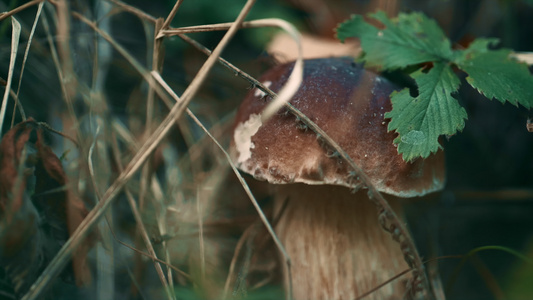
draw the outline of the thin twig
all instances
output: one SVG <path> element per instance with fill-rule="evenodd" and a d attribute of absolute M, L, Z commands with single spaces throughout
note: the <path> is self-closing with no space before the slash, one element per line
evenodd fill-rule
<path fill-rule="evenodd" d="M 227 30 L 233 23 L 229 22 L 227 23 L 210 24 L 204 25 L 189 26 L 177 28 L 170 28 L 161 30 L 156 38 L 169 37 L 174 36 L 182 34 L 193 33 L 205 32 L 220 31 Z M 253 21 L 242 22 L 240 29 L 247 28 L 256 28 L 261 26 L 253 25 Z"/>

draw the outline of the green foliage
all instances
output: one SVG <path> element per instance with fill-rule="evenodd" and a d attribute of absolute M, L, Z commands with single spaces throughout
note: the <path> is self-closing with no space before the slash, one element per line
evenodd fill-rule
<path fill-rule="evenodd" d="M 456 65 L 469 75 L 466 79 L 468 83 L 489 99 L 494 98 L 502 102 L 508 101 L 514 105 L 520 104 L 529 109 L 533 104 L 533 79 L 526 65 L 517 63 L 509 58 L 510 51 L 506 50 L 501 50 L 497 51 L 491 51 L 475 52 L 470 55 L 463 55 L 456 61 Z"/>
<path fill-rule="evenodd" d="M 533 285 L 531 285 L 533 278 L 533 240 L 530 236 L 530 240 L 525 250 L 527 255 L 525 260 L 520 256 L 510 267 L 507 275 L 504 280 L 503 290 L 508 299 L 526 299 L 532 295 L 533 295 Z"/>
<path fill-rule="evenodd" d="M 460 81 L 453 70 L 457 68 L 467 73 L 467 82 L 473 87 L 488 98 L 523 106 L 529 109 L 533 104 L 533 79 L 526 65 L 518 62 L 510 57 L 511 51 L 506 49 L 490 50 L 489 46 L 498 43 L 497 39 L 476 39 L 466 50 L 453 50 L 449 41 L 435 21 L 428 18 L 421 13 L 399 14 L 397 18 L 389 19 L 384 12 L 378 12 L 369 16 L 380 22 L 383 26 L 377 27 L 365 21 L 362 16 L 357 14 L 337 27 L 337 37 L 342 41 L 350 37 L 356 37 L 360 39 L 363 54 L 359 59 L 365 66 L 385 70 L 416 70 L 410 74 L 417 84 L 419 95 L 412 98 L 407 88 L 391 95 L 393 110 L 385 114 L 385 118 L 390 118 L 389 131 L 395 130 L 399 135 L 394 141 L 398 146 L 398 152 L 403 155 L 404 160 L 409 161 L 419 157 L 425 158 L 440 148 L 439 135 L 452 135 L 463 129 L 467 118 L 466 112 L 453 96 L 460 86 Z M 432 62 L 432 68 L 428 71 L 422 68 Z"/>
<path fill-rule="evenodd" d="M 419 13 L 415 13 L 408 15 L 404 14 L 400 14 L 396 22 L 389 20 L 383 11 L 378 13 L 371 15 L 386 26 L 384 30 L 379 29 L 364 21 L 362 16 L 356 15 L 351 19 L 340 25 L 337 31 L 338 38 L 342 41 L 349 37 L 355 36 L 360 38 L 362 47 L 365 53 L 361 60 L 369 67 L 375 67 L 388 70 L 407 67 L 407 66 L 430 61 L 449 60 L 452 55 L 450 44 L 442 31 L 434 21 L 427 18 L 423 15 Z"/>
<path fill-rule="evenodd" d="M 410 160 L 418 156 L 427 157 L 432 152 L 440 147 L 438 140 L 440 134 L 451 135 L 464 127 L 464 121 L 467 117 L 466 112 L 452 95 L 458 90 L 460 82 L 449 65 L 441 62 L 436 64 L 427 74 L 419 70 L 410 75 L 415 79 L 420 91 L 419 95 L 415 98 L 411 97 L 408 89 L 404 89 L 399 92 L 394 92 L 391 98 L 393 110 L 385 114 L 385 118 L 391 118 L 388 128 L 400 134 L 394 141 L 398 146 L 398 151 L 403 154 L 404 160 Z"/>

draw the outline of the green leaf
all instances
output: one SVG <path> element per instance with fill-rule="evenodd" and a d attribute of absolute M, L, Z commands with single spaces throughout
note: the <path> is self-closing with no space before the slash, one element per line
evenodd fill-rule
<path fill-rule="evenodd" d="M 434 20 L 429 19 L 421 13 L 401 14 L 395 19 L 389 20 L 385 13 L 380 11 L 370 16 L 381 22 L 386 28 L 380 29 L 364 21 L 362 16 L 356 15 L 338 26 L 337 31 L 337 37 L 342 41 L 350 37 L 359 37 L 365 55 L 360 59 L 365 62 L 367 67 L 375 67 L 389 70 L 406 67 L 410 65 L 433 61 L 449 61 L 454 57 L 449 41 Z"/>
<path fill-rule="evenodd" d="M 490 48 L 500 41 L 497 39 L 476 39 L 466 50 L 452 50 L 449 41 L 436 22 L 419 13 L 399 14 L 397 18 L 389 19 L 383 11 L 368 16 L 381 24 L 377 26 L 367 22 L 362 16 L 354 16 L 337 27 L 337 37 L 342 41 L 350 37 L 359 38 L 363 52 L 359 60 L 366 63 L 364 67 L 372 67 L 388 71 L 401 68 L 405 72 L 419 69 L 421 63 L 431 62 L 434 66 L 426 73 L 419 70 L 410 75 L 415 79 L 420 96 L 412 98 L 407 89 L 391 94 L 393 109 L 385 117 L 391 119 L 389 130 L 394 130 L 399 134 L 395 141 L 398 146 L 398 152 L 403 155 L 404 160 L 411 160 L 417 157 L 426 157 L 440 148 L 438 140 L 441 135 L 452 135 L 463 128 L 467 115 L 452 94 L 457 92 L 460 82 L 453 71 L 457 67 L 468 74 L 467 82 L 488 98 L 523 106 L 527 108 L 533 107 L 533 79 L 526 65 L 518 62 L 510 57 L 510 50 L 494 50 Z"/>
<path fill-rule="evenodd" d="M 399 135 L 394 141 L 398 146 L 398 152 L 402 154 L 405 161 L 410 161 L 420 156 L 426 158 L 441 147 L 438 140 L 440 135 L 452 135 L 464 128 L 464 123 L 467 118 L 466 112 L 452 95 L 459 89 L 460 82 L 449 65 L 445 63 L 437 63 L 426 74 L 420 70 L 412 74 L 419 88 L 419 95 L 415 98 L 411 97 L 408 89 L 404 89 L 391 95 L 392 111 L 386 113 L 384 117 L 392 119 L 387 127 L 389 131 L 395 130 Z"/>
<path fill-rule="evenodd" d="M 356 37 L 361 37 L 365 33 L 371 36 L 375 35 L 379 30 L 375 27 L 365 22 L 363 16 L 359 15 L 352 15 L 351 18 L 339 24 L 339 25 L 336 29 L 337 38 L 343 43 L 347 38 Z"/>
<path fill-rule="evenodd" d="M 480 53 L 485 53 L 489 51 L 489 46 L 493 46 L 499 43 L 501 41 L 496 38 L 480 38 L 475 40 L 469 45 L 467 49 L 463 50 L 457 51 L 455 61 L 458 62 L 466 60 L 471 58 L 471 57 Z"/>
<path fill-rule="evenodd" d="M 533 79 L 526 65 L 510 58 L 511 50 L 485 51 L 477 50 L 468 52 L 471 46 L 456 59 L 457 66 L 469 75 L 466 79 L 468 83 L 482 94 L 489 99 L 496 99 L 503 103 L 506 101 L 516 106 L 519 104 L 529 109 L 533 106 Z"/>

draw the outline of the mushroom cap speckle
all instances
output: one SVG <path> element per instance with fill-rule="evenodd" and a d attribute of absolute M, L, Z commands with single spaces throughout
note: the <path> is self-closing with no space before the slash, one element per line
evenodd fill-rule
<path fill-rule="evenodd" d="M 401 197 L 419 196 L 442 189 L 445 175 L 443 150 L 441 150 L 425 159 L 418 158 L 410 162 L 404 162 L 393 142 L 397 134 L 387 131 L 388 120 L 384 119 L 384 114 L 391 110 L 390 93 L 398 88 L 386 79 L 366 70 L 360 65 L 354 63 L 350 57 L 305 60 L 303 83 L 291 101 L 292 105 L 298 109 L 319 126 L 345 150 L 355 162 L 368 176 L 373 184 L 379 191 Z M 345 162 L 331 151 L 320 137 L 284 109 L 263 124 L 260 117 L 261 112 L 269 102 L 263 93 L 255 88 L 250 91 L 237 112 L 230 152 L 233 159 L 238 168 L 260 180 L 265 180 L 274 184 L 286 184 L 299 182 L 314 185 L 321 184 L 340 185 L 355 188 L 359 183 Z M 276 92 L 284 85 L 293 68 L 293 63 L 276 66 L 261 77 L 260 81 Z"/>

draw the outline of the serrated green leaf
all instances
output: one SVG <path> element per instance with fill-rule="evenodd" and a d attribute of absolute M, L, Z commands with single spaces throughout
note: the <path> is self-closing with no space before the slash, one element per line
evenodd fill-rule
<path fill-rule="evenodd" d="M 464 128 L 464 123 L 467 118 L 466 112 L 452 95 L 458 90 L 460 82 L 449 65 L 445 63 L 437 63 L 428 73 L 424 73 L 420 70 L 412 74 L 418 86 L 419 94 L 416 98 L 411 97 L 408 89 L 404 89 L 391 95 L 392 111 L 386 113 L 384 117 L 392 119 L 387 127 L 389 131 L 395 130 L 399 135 L 394 141 L 398 146 L 398 151 L 406 162 L 421 156 L 425 158 L 440 148 L 438 138 L 442 135 L 452 135 Z"/>
<path fill-rule="evenodd" d="M 530 109 L 533 105 L 533 79 L 526 65 L 510 58 L 511 50 L 499 50 L 497 51 L 473 52 L 465 58 L 457 61 L 457 66 L 469 75 L 466 79 L 468 83 L 482 94 L 489 99 L 496 99 L 503 103 L 506 101 L 516 106 L 519 104 Z"/>
<path fill-rule="evenodd" d="M 337 29 L 337 37 L 342 41 L 349 37 L 359 37 L 364 53 L 362 59 L 368 66 L 391 70 L 431 61 L 449 61 L 454 57 L 449 41 L 434 20 L 429 19 L 421 13 L 401 14 L 395 19 L 390 20 L 384 12 L 378 12 L 370 16 L 384 24 L 385 29 L 379 29 L 365 22 L 362 17 L 357 15 L 339 25 Z"/>
<path fill-rule="evenodd" d="M 459 64 L 471 58 L 476 55 L 490 51 L 489 46 L 493 46 L 499 43 L 501 41 L 496 38 L 480 38 L 474 40 L 468 47 L 467 49 L 463 50 L 458 50 L 454 51 L 454 59 L 451 60 L 455 63 Z"/>
<path fill-rule="evenodd" d="M 498 38 L 479 38 L 477 39 L 476 39 L 470 44 L 466 50 L 461 51 L 459 52 L 464 52 L 469 54 L 484 53 L 490 51 L 488 46 L 494 46 L 501 42 Z"/>
<path fill-rule="evenodd" d="M 433 62 L 433 68 L 426 74 L 419 70 L 412 74 L 419 88 L 419 96 L 415 98 L 411 97 L 407 89 L 391 94 L 393 110 L 385 115 L 391 119 L 388 130 L 394 130 L 399 134 L 395 141 L 398 145 L 398 151 L 408 161 L 418 157 L 426 157 L 439 149 L 438 137 L 442 135 L 452 135 L 463 129 L 467 114 L 452 95 L 458 89 L 460 82 L 451 68 L 457 66 L 468 74 L 467 81 L 482 94 L 490 99 L 495 98 L 502 102 L 507 101 L 515 105 L 520 104 L 527 108 L 533 107 L 533 79 L 526 65 L 509 58 L 510 50 L 493 50 L 489 47 L 498 43 L 499 39 L 476 39 L 466 50 L 452 50 L 448 40 L 436 22 L 419 13 L 399 14 L 397 18 L 389 19 L 383 11 L 369 16 L 383 24 L 377 27 L 366 22 L 362 16 L 354 16 L 337 27 L 337 36 L 342 41 L 350 37 L 359 38 L 363 52 L 359 60 L 366 63 L 365 67 L 373 67 L 386 70 L 420 68 L 420 63 Z"/>
<path fill-rule="evenodd" d="M 375 27 L 364 21 L 363 16 L 359 15 L 352 15 L 351 18 L 339 24 L 336 30 L 336 34 L 338 39 L 343 42 L 348 38 L 355 37 L 359 37 L 364 33 L 371 35 L 376 35 L 379 30 Z"/>

